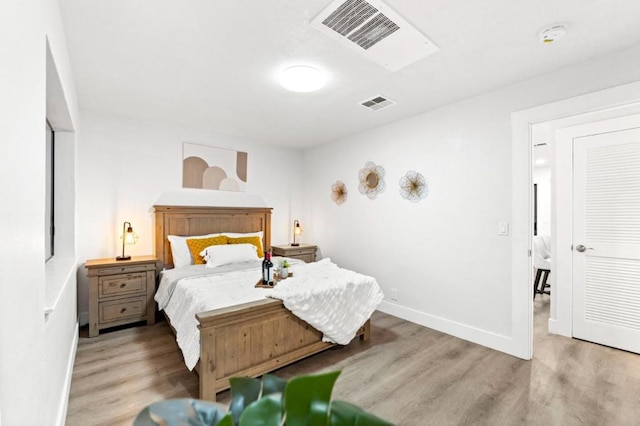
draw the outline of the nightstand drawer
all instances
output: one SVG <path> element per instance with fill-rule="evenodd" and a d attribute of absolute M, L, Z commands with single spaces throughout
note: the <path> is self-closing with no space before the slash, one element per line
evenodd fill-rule
<path fill-rule="evenodd" d="M 302 260 L 306 262 L 314 262 L 316 259 L 316 255 L 317 245 L 308 245 L 302 244 L 299 246 L 292 246 L 288 245 L 284 246 L 272 245 L 271 249 L 274 255 L 294 258 Z"/>
<path fill-rule="evenodd" d="M 132 317 L 138 317 L 143 318 L 146 314 L 146 296 L 142 296 L 138 297 L 108 302 L 101 302 L 99 305 L 99 319 L 101 323 L 120 320 Z"/>
<path fill-rule="evenodd" d="M 153 269 L 153 265 L 148 265 L 140 264 L 138 265 L 124 265 L 120 267 L 111 267 L 97 268 L 93 271 L 92 271 L 94 275 L 104 275 L 125 274 L 139 272 L 144 272 Z"/>
<path fill-rule="evenodd" d="M 132 274 L 101 277 L 99 279 L 99 298 L 118 295 L 124 295 L 130 293 L 146 292 L 146 273 L 132 273 Z"/>
<path fill-rule="evenodd" d="M 302 255 L 306 254 L 310 254 L 310 253 L 309 249 L 288 249 L 285 255 L 289 257 Z"/>
<path fill-rule="evenodd" d="M 303 254 L 291 255 L 288 257 L 292 257 L 303 261 L 307 263 L 310 263 L 315 262 L 315 254 L 313 253 L 305 253 Z"/>

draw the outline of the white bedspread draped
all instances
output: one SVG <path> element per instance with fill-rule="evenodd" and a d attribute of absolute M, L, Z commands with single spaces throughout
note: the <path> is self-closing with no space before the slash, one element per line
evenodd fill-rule
<path fill-rule="evenodd" d="M 186 365 L 190 370 L 194 368 L 200 356 L 200 345 L 196 314 L 202 312 L 250 302 L 270 297 L 279 298 L 290 311 L 323 333 L 325 341 L 346 344 L 352 340 L 357 330 L 371 315 L 382 299 L 383 295 L 375 279 L 338 267 L 328 259 L 309 264 L 293 259 L 289 259 L 294 276 L 282 281 L 273 289 L 254 288 L 261 275 L 259 261 L 212 269 L 207 269 L 200 265 L 163 271 L 160 285 L 155 297 L 160 309 L 165 311 L 176 331 L 177 342 L 183 353 Z"/>
<path fill-rule="evenodd" d="M 340 268 L 328 259 L 324 259 L 318 262 L 309 264 L 296 270 L 293 277 L 282 281 L 269 293 L 270 297 L 282 300 L 285 307 L 298 317 L 323 333 L 323 341 L 345 345 L 349 343 L 355 336 L 357 331 L 372 314 L 382 300 L 384 296 L 375 279 L 346 269 Z"/>

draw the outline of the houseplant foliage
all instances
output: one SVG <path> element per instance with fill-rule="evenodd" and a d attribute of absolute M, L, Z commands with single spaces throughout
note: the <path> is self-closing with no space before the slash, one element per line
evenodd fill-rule
<path fill-rule="evenodd" d="M 219 404 L 191 399 L 178 399 L 162 401 L 147 406 L 134 420 L 134 426 L 154 426 L 158 425 L 175 426 L 283 426 L 384 426 L 392 424 L 371 414 L 352 404 L 342 401 L 331 401 L 331 393 L 340 371 L 328 373 L 295 377 L 289 381 L 267 374 L 260 379 L 248 378 L 230 378 L 232 400 L 227 413 L 222 410 Z"/>

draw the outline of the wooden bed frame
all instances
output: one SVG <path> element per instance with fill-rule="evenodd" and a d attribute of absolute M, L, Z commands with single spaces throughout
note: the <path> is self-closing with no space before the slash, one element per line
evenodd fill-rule
<path fill-rule="evenodd" d="M 284 307 L 282 301 L 274 299 L 265 299 L 254 302 L 200 313 L 196 315 L 199 324 L 201 349 L 199 362 L 196 368 L 199 374 L 199 399 L 215 401 L 216 393 L 229 388 L 229 378 L 237 376 L 259 376 L 334 346 L 322 341 L 322 333 L 297 317 Z M 263 232 L 263 247 L 270 248 L 270 229 L 271 208 L 190 207 L 174 206 L 154 206 L 155 220 L 155 254 L 162 268 L 173 268 L 170 245 L 167 236 L 174 235 L 188 236 L 222 232 Z M 358 331 L 357 336 L 364 341 L 369 340 L 371 322 L 367 321 Z"/>

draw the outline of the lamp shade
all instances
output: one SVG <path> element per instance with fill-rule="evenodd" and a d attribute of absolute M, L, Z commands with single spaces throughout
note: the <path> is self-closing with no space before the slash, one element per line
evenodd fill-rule
<path fill-rule="evenodd" d="M 296 237 L 301 235 L 303 233 L 303 229 L 300 225 L 300 223 L 298 220 L 294 220 L 293 235 L 293 241 L 292 246 L 299 246 L 299 243 L 296 243 Z"/>
<path fill-rule="evenodd" d="M 132 256 L 125 255 L 125 245 L 131 245 L 136 243 L 138 239 L 137 234 L 133 230 L 132 226 L 130 222 L 123 222 L 123 229 L 121 237 L 122 241 L 122 255 L 116 257 L 116 260 L 130 260 Z"/>

